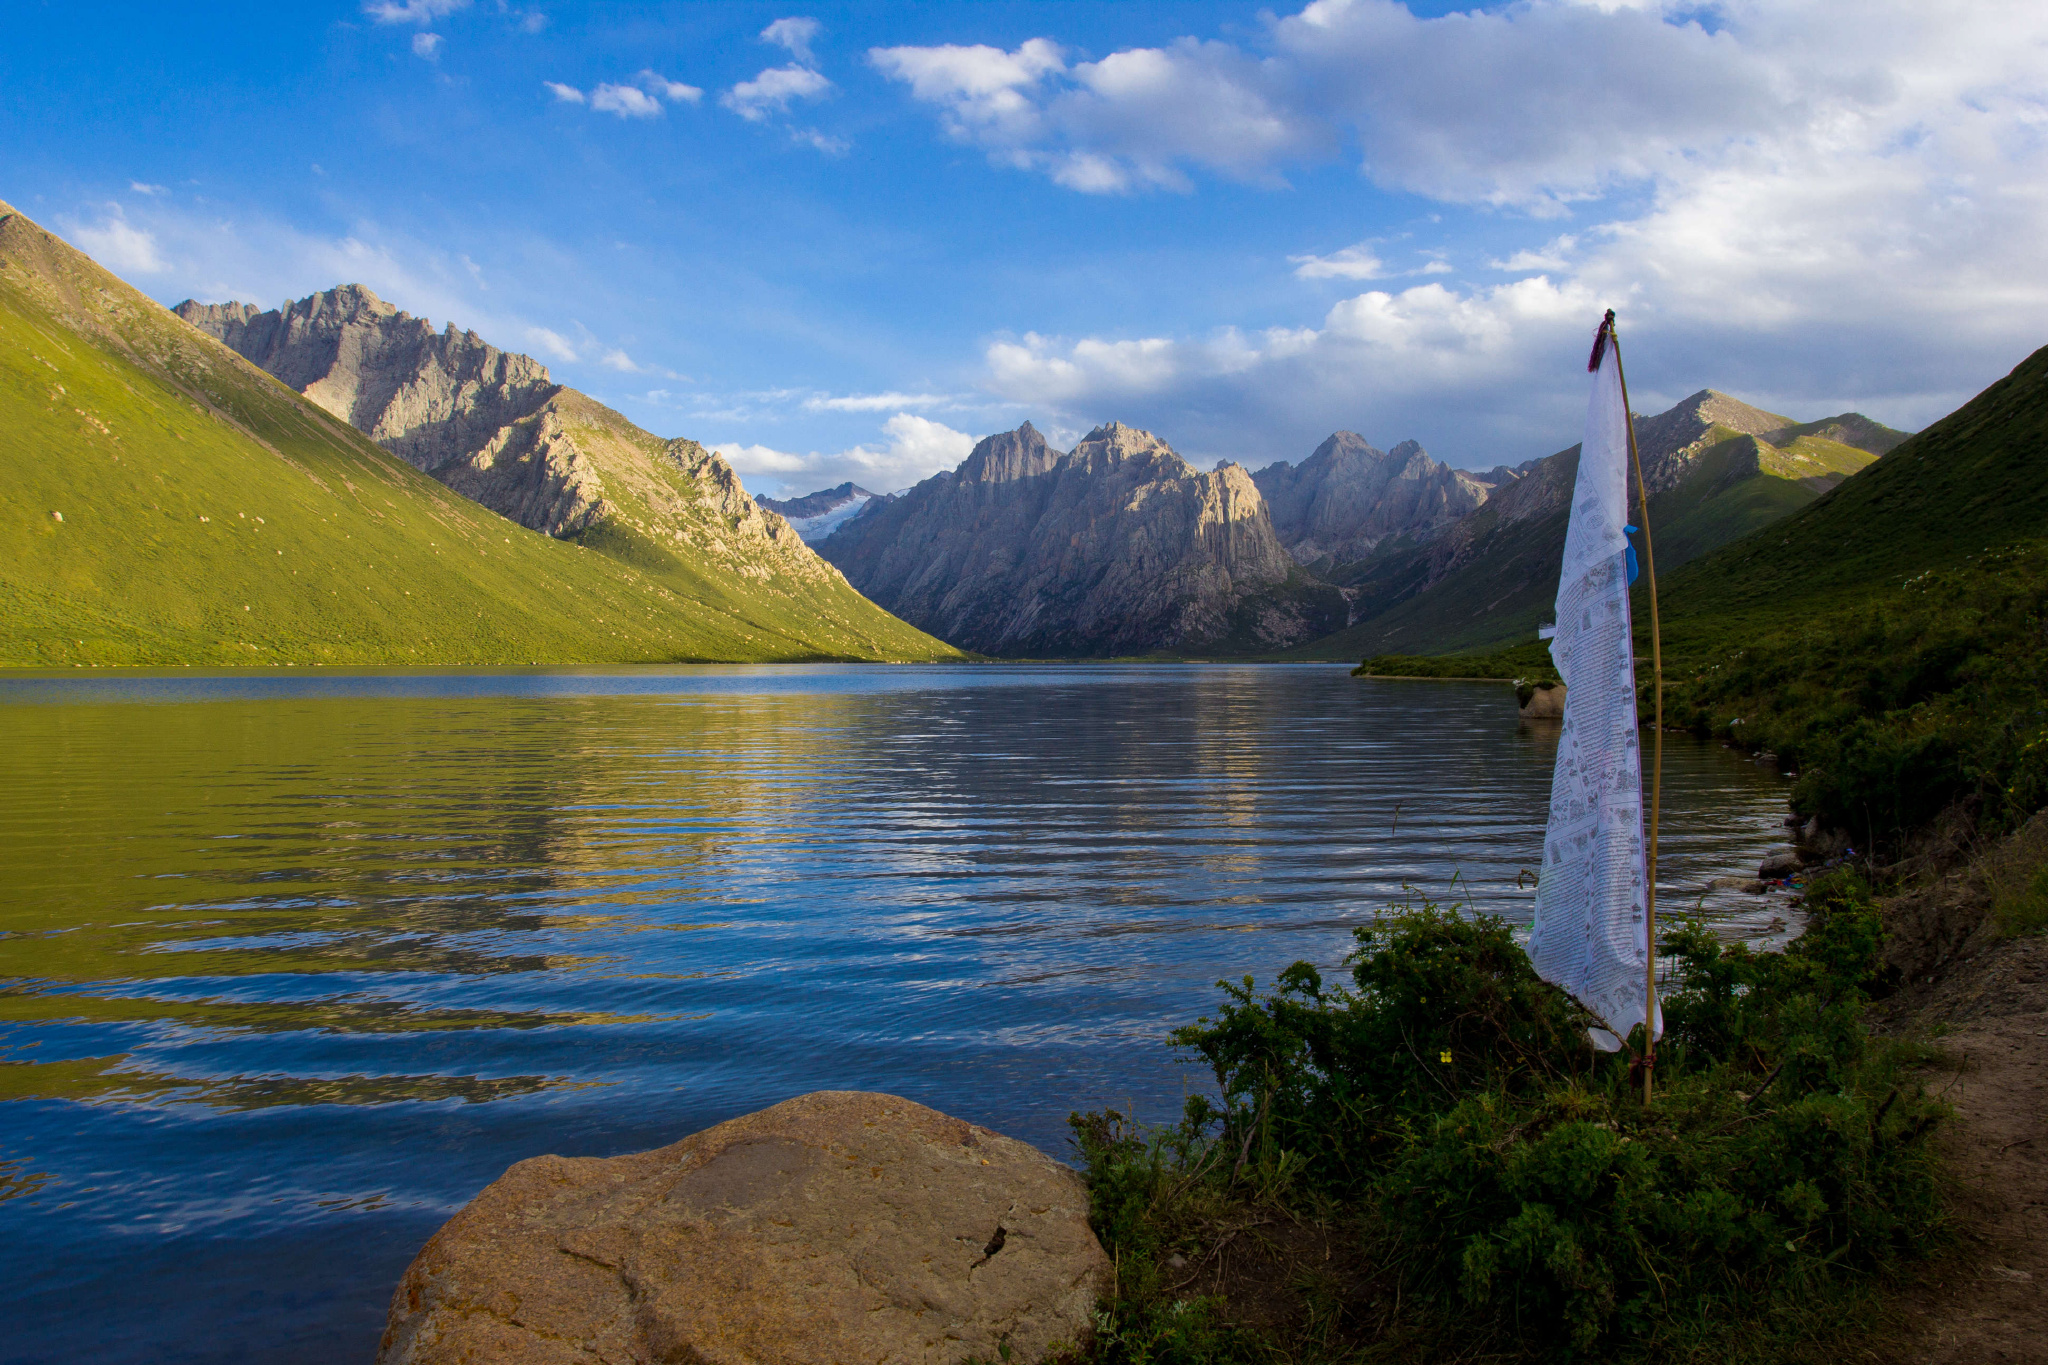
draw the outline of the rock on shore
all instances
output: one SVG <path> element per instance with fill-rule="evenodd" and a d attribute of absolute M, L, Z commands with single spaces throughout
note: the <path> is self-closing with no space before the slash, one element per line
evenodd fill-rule
<path fill-rule="evenodd" d="M 394 1295 L 378 1365 L 441 1365 L 445 1362 L 702 1362 L 706 1365 L 833 1365 L 837 1362 L 950 1365 L 970 1357 L 1037 1359 L 1053 1345 L 1083 1341 L 1110 1267 L 1087 1222 L 1087 1196 L 1077 1174 L 1023 1143 L 891 1095 L 828 1090 L 729 1121 L 654 1151 L 606 1159 L 542 1156 L 516 1164 L 446 1224 L 419 1253 Z"/>

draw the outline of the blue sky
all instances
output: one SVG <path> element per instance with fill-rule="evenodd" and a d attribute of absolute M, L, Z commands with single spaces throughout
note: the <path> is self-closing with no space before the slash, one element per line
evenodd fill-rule
<path fill-rule="evenodd" d="M 848 477 L 887 490 L 958 462 L 972 438 L 1030 418 L 1061 443 L 1112 417 L 1156 430 L 1195 462 L 1297 460 L 1339 426 L 1386 446 L 1411 436 L 1454 465 L 1512 463 L 1570 443 L 1583 410 L 1582 344 L 1603 306 L 1620 309 L 1639 409 L 1712 385 L 1804 420 L 1854 407 L 1903 427 L 1933 421 L 2048 338 L 2048 7 L 2030 3 L 1519 4 L 1475 9 L 1339 0 L 1267 11 L 1240 4 L 601 5 L 394 0 L 324 5 L 84 6 L 13 1 L 0 66 L 0 195 L 159 299 L 278 301 L 358 280 L 401 307 L 541 357 L 557 375 L 659 432 L 724 448 L 756 492 L 799 493 Z"/>

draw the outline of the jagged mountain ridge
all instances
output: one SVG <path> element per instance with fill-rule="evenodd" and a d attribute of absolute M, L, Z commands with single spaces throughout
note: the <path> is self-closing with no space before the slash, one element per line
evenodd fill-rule
<path fill-rule="evenodd" d="M 692 560 L 766 584 L 825 585 L 840 578 L 778 514 L 761 510 L 723 459 L 689 438 L 661 439 L 573 388 L 556 383 L 538 360 L 499 349 L 451 324 L 441 331 L 380 299 L 362 285 L 346 285 L 262 313 L 240 302 L 205 306 L 189 299 L 174 310 L 183 320 L 208 333 L 425 473 L 526 528 L 557 537 L 575 537 L 624 554 L 651 553 L 687 564 Z"/>
<path fill-rule="evenodd" d="M 846 522 L 819 547 L 864 592 L 910 622 L 966 649 L 1009 656 L 1076 657 L 1281 647 L 1321 635 L 1342 620 L 1341 599 L 1301 571 L 1277 538 L 1253 478 L 1238 464 L 1198 472 L 1155 435 L 1113 421 L 1090 432 L 1070 453 L 1059 452 L 1027 421 L 1016 430 L 984 438 L 956 470 L 941 473 Z"/>
<path fill-rule="evenodd" d="M 1517 476 L 1503 467 L 1484 474 L 1455 469 L 1435 461 L 1412 439 L 1382 452 L 1354 432 L 1332 433 L 1299 467 L 1281 460 L 1251 475 L 1264 497 L 1275 532 L 1298 563 L 1332 565 L 1359 561 L 1389 537 L 1405 535 L 1419 542 L 1428 541 L 1479 507 L 1495 489 Z"/>

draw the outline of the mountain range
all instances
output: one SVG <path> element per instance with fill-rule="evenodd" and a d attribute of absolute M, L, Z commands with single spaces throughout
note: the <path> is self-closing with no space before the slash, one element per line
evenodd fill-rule
<path fill-rule="evenodd" d="M 1298 467 L 1282 460 L 1251 475 L 1264 497 L 1276 533 L 1298 563 L 1322 569 L 1361 560 L 1383 542 L 1398 535 L 1425 542 L 1479 508 L 1492 493 L 1519 476 L 1503 467 L 1482 475 L 1450 468 L 1432 459 L 1415 440 L 1403 441 L 1384 453 L 1351 431 L 1333 433 Z"/>
<path fill-rule="evenodd" d="M 352 284 L 270 308 L 188 301 L 168 313 L 5 205 L 0 205 L 0 410 L 16 435 L 13 512 L 0 546 L 0 662 L 472 662 L 810 658 L 1218 656 L 1336 658 L 1496 647 L 1528 639 L 1549 612 L 1578 448 L 1481 472 L 1449 468 L 1409 440 L 1382 451 L 1354 432 L 1336 431 L 1301 461 L 1197 470 L 1158 435 L 1110 421 L 1063 453 L 1030 424 L 983 439 L 960 466 L 895 495 L 845 484 L 792 500 L 752 499 L 723 459 L 693 440 L 659 438 L 553 377 L 541 363 L 450 325 L 437 329 Z M 1906 438 L 1854 412 L 1805 423 L 1705 389 L 1658 415 L 1636 417 L 1658 562 L 1667 572 L 1809 505 Z"/>
<path fill-rule="evenodd" d="M 1111 422 L 1062 454 L 1029 423 L 981 442 L 962 465 L 888 499 L 846 485 L 776 506 L 814 513 L 813 541 L 859 590 L 915 625 L 965 648 L 996 655 L 1248 654 L 1317 659 L 1482 648 L 1530 638 L 1551 610 L 1578 448 L 1479 473 L 1447 467 L 1410 440 L 1382 452 L 1353 431 L 1335 432 L 1298 465 L 1279 461 L 1250 474 L 1234 463 L 1199 473 L 1156 435 Z M 1805 424 L 1705 389 L 1658 415 L 1635 417 L 1658 563 L 1668 570 L 1808 504 L 1905 438 L 1854 412 Z"/>
<path fill-rule="evenodd" d="M 864 599 L 777 516 L 758 509 L 723 460 L 691 441 L 664 441 L 549 376 L 544 366 L 449 328 L 439 332 L 351 286 L 266 312 L 238 305 L 165 310 L 5 204 L 0 204 L 0 414 L 11 436 L 0 537 L 0 664 L 149 663 L 482 663 L 959 657 Z"/>

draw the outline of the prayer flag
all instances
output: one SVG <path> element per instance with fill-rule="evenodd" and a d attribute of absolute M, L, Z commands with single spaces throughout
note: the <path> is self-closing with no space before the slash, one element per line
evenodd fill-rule
<path fill-rule="evenodd" d="M 1616 353 L 1604 325 L 1592 359 L 1592 391 L 1566 537 L 1551 653 L 1566 688 L 1530 952 L 1536 971 L 1580 1000 L 1606 1027 L 1592 1029 L 1593 1044 L 1612 1052 L 1645 1016 L 1649 958 L 1642 787 L 1629 595 L 1628 497 L 1629 421 Z"/>

